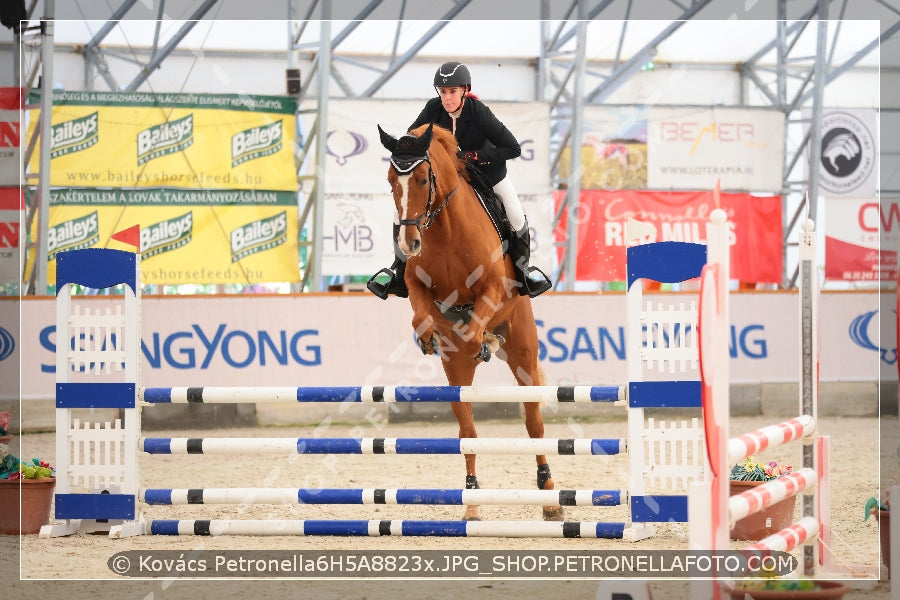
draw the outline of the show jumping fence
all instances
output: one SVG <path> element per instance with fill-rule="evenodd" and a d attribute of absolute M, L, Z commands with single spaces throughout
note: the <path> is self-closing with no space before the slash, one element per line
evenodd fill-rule
<path fill-rule="evenodd" d="M 710 264 L 704 268 L 700 290 L 701 370 L 703 377 L 703 407 L 706 447 L 709 463 L 709 477 L 691 484 L 689 496 L 689 547 L 695 550 L 729 550 L 729 525 L 749 515 L 755 514 L 780 501 L 800 494 L 804 495 L 802 517 L 788 527 L 746 547 L 747 552 L 789 551 L 804 545 L 803 570 L 807 576 L 834 568 L 829 549 L 830 539 L 829 437 L 817 434 L 818 317 L 815 239 L 812 220 L 802 226 L 800 245 L 801 292 L 800 299 L 801 390 L 798 417 L 732 438 L 729 437 L 728 330 L 730 321 L 726 287 L 729 279 L 728 262 L 713 255 L 721 247 L 710 240 Z M 764 450 L 797 441 L 803 444 L 803 468 L 730 497 L 728 486 L 730 466 Z M 692 581 L 692 597 L 722 598 L 722 589 L 715 579 Z"/>
<path fill-rule="evenodd" d="M 628 247 L 627 338 L 627 384 L 619 386 L 527 387 L 472 388 L 451 386 L 272 388 L 142 388 L 139 380 L 140 340 L 140 254 L 104 249 L 84 249 L 57 255 L 57 340 L 57 365 L 57 467 L 56 522 L 41 529 L 43 538 L 87 531 L 108 531 L 111 537 L 151 534 L 553 536 L 641 539 L 653 535 L 655 522 L 688 522 L 688 485 L 703 479 L 706 461 L 701 408 L 697 303 L 644 304 L 642 279 L 674 284 L 698 277 L 707 261 L 707 245 L 682 242 L 658 242 Z M 147 404 L 191 402 L 275 402 L 289 399 L 301 402 L 609 402 L 626 407 L 628 423 L 626 439 L 555 439 L 551 440 L 366 438 L 362 439 L 289 439 L 141 438 L 140 409 Z M 137 465 L 138 452 L 198 454 L 246 452 L 299 453 L 465 453 L 628 454 L 629 485 L 628 490 L 474 490 L 356 489 L 343 490 L 227 489 L 143 489 Z M 254 502 L 308 504 L 314 502 L 403 504 L 536 503 L 587 506 L 626 505 L 630 519 L 624 523 L 586 522 L 345 521 L 157 520 L 147 523 L 140 514 L 140 504 L 240 503 L 252 496 Z M 72 309 L 73 284 L 99 289 L 125 284 L 124 309 L 111 314 Z M 85 422 L 73 417 L 73 409 L 116 408 L 125 416 L 111 423 Z M 645 409 L 696 409 L 698 418 L 672 423 L 645 417 Z M 727 264 L 727 224 L 722 220 L 708 224 L 708 238 L 723 246 L 713 253 Z M 109 381 L 112 368 L 122 372 L 123 381 Z M 672 381 L 658 380 L 675 373 Z"/>

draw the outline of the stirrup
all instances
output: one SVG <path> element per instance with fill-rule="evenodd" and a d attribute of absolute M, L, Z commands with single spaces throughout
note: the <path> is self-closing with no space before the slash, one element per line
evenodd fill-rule
<path fill-rule="evenodd" d="M 388 268 L 382 268 L 367 281 L 367 287 L 373 294 L 382 299 L 386 299 L 389 294 L 389 289 L 395 278 L 396 274 Z M 385 273 L 389 278 L 389 282 L 383 284 L 375 280 L 376 278 Z"/>
<path fill-rule="evenodd" d="M 404 281 L 394 272 L 389 268 L 382 268 L 369 279 L 366 285 L 370 292 L 382 299 L 387 299 L 388 295 L 393 294 L 399 297 L 404 298 L 408 297 L 408 292 Z M 382 274 L 389 276 L 389 281 L 383 284 L 375 280 Z"/>
<path fill-rule="evenodd" d="M 523 272 L 523 284 L 519 289 L 519 295 L 527 295 L 533 298 L 553 288 L 552 283 L 547 275 L 539 268 L 534 266 L 529 266 L 527 272 Z"/>

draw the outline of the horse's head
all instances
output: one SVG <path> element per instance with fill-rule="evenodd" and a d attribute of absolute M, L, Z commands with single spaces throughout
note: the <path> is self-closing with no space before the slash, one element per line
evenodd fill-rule
<path fill-rule="evenodd" d="M 430 227 L 452 193 L 444 190 L 447 185 L 439 173 L 449 168 L 455 168 L 456 156 L 446 148 L 448 143 L 455 145 L 455 140 L 450 133 L 440 129 L 435 130 L 430 123 L 397 139 L 386 133 L 378 126 L 381 141 L 384 147 L 391 152 L 390 165 L 388 176 L 401 228 L 398 244 L 405 256 L 417 256 L 422 250 L 422 231 Z M 453 184 L 458 184 L 458 177 Z"/>

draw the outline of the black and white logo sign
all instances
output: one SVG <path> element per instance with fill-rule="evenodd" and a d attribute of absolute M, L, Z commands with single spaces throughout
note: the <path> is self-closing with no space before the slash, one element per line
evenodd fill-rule
<path fill-rule="evenodd" d="M 876 161 L 876 151 L 875 140 L 869 127 L 853 113 L 845 112 L 830 112 L 823 118 L 820 163 L 820 183 L 825 190 L 838 195 L 846 195 L 870 192 L 859 189 L 871 179 Z"/>

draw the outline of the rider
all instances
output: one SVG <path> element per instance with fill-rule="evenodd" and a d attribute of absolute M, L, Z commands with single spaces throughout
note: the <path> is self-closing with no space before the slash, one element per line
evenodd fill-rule
<path fill-rule="evenodd" d="M 527 220 L 517 194 L 507 175 L 506 161 L 518 157 L 521 152 L 520 145 L 514 136 L 483 102 L 471 93 L 471 78 L 468 68 L 459 62 L 447 62 L 439 67 L 434 77 L 434 85 L 439 97 L 430 99 L 409 129 L 410 131 L 423 124 L 434 123 L 447 129 L 455 135 L 459 148 L 458 157 L 469 163 L 473 163 L 483 172 L 502 202 L 514 234 L 510 242 L 508 252 L 513 260 L 520 295 L 538 296 L 552 287 L 550 280 L 539 268 L 530 266 L 530 235 Z M 394 223 L 395 259 L 390 268 L 382 269 L 367 282 L 368 289 L 377 296 L 385 300 L 389 294 L 407 298 L 408 292 L 404 279 L 405 258 L 396 243 L 399 233 L 399 224 Z M 383 273 L 391 278 L 386 284 L 375 280 Z"/>

